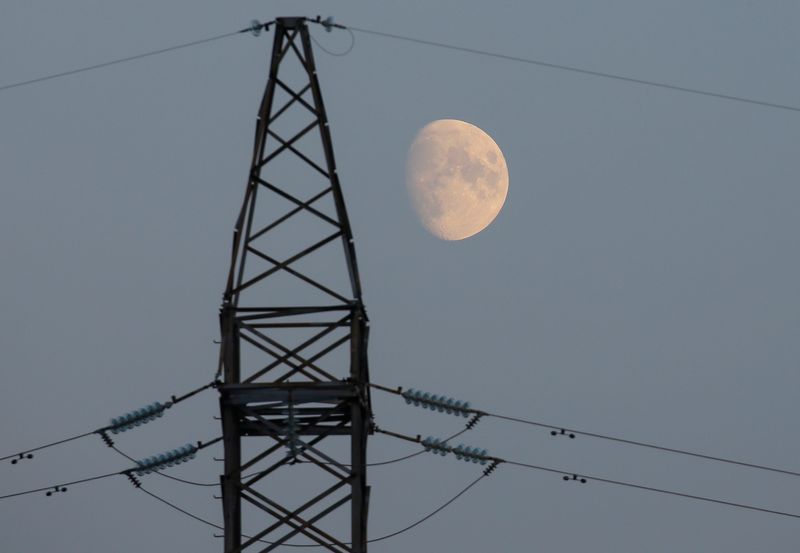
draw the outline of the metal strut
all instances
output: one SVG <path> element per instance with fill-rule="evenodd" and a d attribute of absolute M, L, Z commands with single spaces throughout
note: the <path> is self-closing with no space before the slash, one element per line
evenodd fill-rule
<path fill-rule="evenodd" d="M 363 303 L 353 240 L 335 164 L 332 143 L 305 18 L 277 18 L 274 27 L 274 40 L 268 79 L 258 115 L 253 156 L 244 200 L 235 226 L 231 264 L 220 314 L 221 334 L 220 369 L 224 382 L 219 386 L 225 454 L 224 473 L 221 477 L 225 553 L 255 550 L 268 551 L 287 543 L 315 544 L 328 551 L 362 553 L 367 551 L 367 515 L 369 495 L 366 474 L 366 447 L 372 424 L 367 357 L 368 322 Z M 334 461 L 349 444 L 350 465 Z M 242 472 L 255 473 L 243 481 Z"/>

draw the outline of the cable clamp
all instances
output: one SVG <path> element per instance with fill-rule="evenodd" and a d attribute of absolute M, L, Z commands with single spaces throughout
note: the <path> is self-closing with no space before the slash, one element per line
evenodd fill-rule
<path fill-rule="evenodd" d="M 20 461 L 27 459 L 31 459 L 35 456 L 31 453 L 19 453 L 17 458 L 15 458 L 11 460 L 11 464 L 16 464 Z"/>
<path fill-rule="evenodd" d="M 239 32 L 250 32 L 253 36 L 257 37 L 261 35 L 262 30 L 266 33 L 269 29 L 269 27 L 272 22 L 261 23 L 258 19 L 252 19 L 250 27 L 249 27 Z"/>
<path fill-rule="evenodd" d="M 322 19 L 320 15 L 317 15 L 315 19 L 310 21 L 317 23 L 321 25 L 325 28 L 326 32 L 331 32 L 332 28 L 344 29 L 346 27 L 340 24 L 334 23 L 334 19 L 333 16 L 329 16 L 324 19 Z"/>
<path fill-rule="evenodd" d="M 47 491 L 45 495 L 49 497 L 50 496 L 54 495 L 56 493 L 63 493 L 67 491 L 67 488 L 63 486 L 59 487 L 60 486 L 55 486 L 53 490 Z"/>

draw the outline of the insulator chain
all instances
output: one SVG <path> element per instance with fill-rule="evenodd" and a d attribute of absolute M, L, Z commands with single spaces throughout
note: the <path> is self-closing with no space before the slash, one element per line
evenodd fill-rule
<path fill-rule="evenodd" d="M 494 472 L 497 468 L 499 465 L 499 461 L 495 460 L 493 460 L 491 464 L 483 471 L 484 476 L 488 476 Z"/>
<path fill-rule="evenodd" d="M 283 414 L 287 415 L 286 423 L 284 429 L 285 435 L 287 439 L 291 457 L 296 457 L 298 450 L 297 446 L 298 444 L 298 440 L 297 436 L 298 430 L 297 422 L 295 416 L 294 404 L 290 404 L 288 411 Z"/>
<path fill-rule="evenodd" d="M 441 396 L 412 389 L 400 393 L 405 400 L 407 404 L 412 404 L 423 408 L 460 416 L 467 418 L 474 412 L 470 408 L 469 402 L 458 400 L 445 396 Z"/>
<path fill-rule="evenodd" d="M 108 447 L 112 447 L 114 446 L 114 442 L 112 438 L 108 435 L 106 431 L 102 430 L 98 432 L 98 433 L 103 441 Z"/>
<path fill-rule="evenodd" d="M 147 423 L 159 417 L 163 416 L 164 411 L 172 406 L 173 402 L 168 402 L 163 404 L 159 402 L 154 402 L 142 408 L 127 413 L 119 417 L 111 418 L 110 425 L 106 428 L 114 434 L 118 434 Z"/>
<path fill-rule="evenodd" d="M 190 443 L 186 445 L 168 452 L 136 461 L 138 468 L 133 471 L 140 476 L 161 470 L 165 468 L 186 462 L 191 459 L 195 458 L 198 448 Z"/>
<path fill-rule="evenodd" d="M 475 447 L 471 447 L 461 444 L 455 447 L 447 445 L 446 441 L 438 438 L 428 437 L 421 442 L 426 451 L 432 452 L 445 457 L 448 453 L 453 453 L 458 460 L 462 460 L 468 462 L 478 463 L 484 465 L 491 459 L 488 455 L 488 450 Z"/>
<path fill-rule="evenodd" d="M 473 429 L 484 415 L 483 413 L 476 413 L 466 424 L 466 428 L 469 430 Z"/>
<path fill-rule="evenodd" d="M 452 449 L 452 451 L 458 460 L 463 460 L 469 462 L 478 463 L 484 466 L 487 462 L 487 458 L 488 450 L 475 447 L 471 447 L 460 444 L 460 445 Z"/>
<path fill-rule="evenodd" d="M 125 476 L 128 478 L 135 488 L 140 488 L 141 486 L 141 481 L 134 475 L 130 473 L 126 473 Z"/>

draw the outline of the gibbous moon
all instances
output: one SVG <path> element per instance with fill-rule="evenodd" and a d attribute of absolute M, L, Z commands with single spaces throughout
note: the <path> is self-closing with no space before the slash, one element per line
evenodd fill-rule
<path fill-rule="evenodd" d="M 410 147 L 406 169 L 406 182 L 412 204 L 423 226 L 434 235 L 445 240 L 463 240 L 483 230 L 495 219 L 505 202 L 509 183 L 507 166 L 501 150 L 489 135 L 474 125 L 459 120 L 443 119 L 431 122 L 419 131 Z"/>

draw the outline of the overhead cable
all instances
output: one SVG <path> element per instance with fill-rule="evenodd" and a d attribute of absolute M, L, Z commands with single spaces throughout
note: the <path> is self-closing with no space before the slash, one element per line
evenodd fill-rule
<path fill-rule="evenodd" d="M 454 448 L 440 443 L 430 447 L 431 441 L 429 440 L 427 450 L 445 457 L 449 452 L 462 457 L 462 460 L 492 462 L 485 472 L 492 472 L 498 465 L 507 464 L 560 475 L 563 480 L 585 483 L 593 481 L 635 489 L 691 499 L 692 500 L 713 503 L 762 513 L 800 519 L 800 514 L 772 509 L 683 492 L 547 467 L 487 455 L 485 450 L 471 451 L 467 459 L 463 459 L 464 456 L 463 448 Z M 406 441 L 424 443 L 420 438 L 376 428 L 376 431 Z"/>
<path fill-rule="evenodd" d="M 0 457 L 0 461 L 11 459 L 11 464 L 17 464 L 20 460 L 32 459 L 34 452 L 66 443 L 96 434 L 100 436 L 107 445 L 113 446 L 113 440 L 108 436 L 108 432 L 115 434 L 126 431 L 151 421 L 162 415 L 165 410 L 194 396 L 207 389 L 218 386 L 218 381 L 214 381 L 179 396 L 172 395 L 169 400 L 164 403 L 158 402 L 152 403 L 142 408 L 131 411 L 121 416 L 112 418 L 109 425 L 74 436 L 20 451 L 16 453 Z"/>
<path fill-rule="evenodd" d="M 383 466 L 406 460 L 420 455 L 426 452 L 424 448 L 414 453 L 397 458 L 385 461 L 379 462 L 367 463 L 367 467 Z M 443 442 L 446 443 L 458 437 L 471 428 L 467 427 L 452 435 L 444 439 Z"/>
<path fill-rule="evenodd" d="M 551 430 L 550 436 L 565 436 L 572 438 L 583 436 L 646 448 L 718 462 L 797 477 L 800 472 L 759 464 L 736 460 L 720 456 L 706 454 L 640 441 L 623 438 L 605 434 L 580 430 L 533 420 L 514 417 L 484 411 L 471 407 L 468 402 L 463 402 L 442 396 L 417 391 L 413 389 L 405 390 L 401 387 L 391 388 L 375 384 L 369 384 L 375 389 L 404 397 L 406 403 L 432 410 L 454 414 L 458 416 L 468 414 L 490 417 Z"/>
<path fill-rule="evenodd" d="M 644 485 L 600 477 L 565 473 L 561 470 L 519 462 L 505 460 L 506 464 L 542 471 L 560 474 L 566 480 L 573 480 L 580 479 L 584 484 L 587 481 L 593 481 L 658 493 L 718 504 L 775 515 L 800 519 L 800 514 L 799 514 L 759 507 L 751 505 L 692 494 Z"/>
<path fill-rule="evenodd" d="M 7 90 L 76 74 L 90 71 L 137 60 L 216 41 L 237 35 L 249 32 L 256 35 L 263 29 L 267 30 L 271 23 L 260 23 L 254 19 L 252 26 L 247 28 L 201 39 L 175 45 L 143 53 L 125 57 L 61 72 L 23 81 L 0 86 L 0 91 Z"/>
<path fill-rule="evenodd" d="M 183 483 L 201 487 L 212 487 L 219 486 L 219 482 L 203 483 L 185 479 L 161 472 L 156 472 L 159 476 Z M 124 452 L 115 445 L 108 446 L 122 456 L 135 463 L 136 459 Z"/>
<path fill-rule="evenodd" d="M 687 456 L 693 457 L 760 470 L 794 476 L 800 476 L 800 472 L 753 463 L 717 456 L 664 446 L 597 433 L 561 427 L 535 421 L 491 413 L 486 413 L 486 416 L 495 418 L 543 428 L 551 429 L 551 435 L 573 434 L 605 440 Z"/>
<path fill-rule="evenodd" d="M 484 472 L 449 500 L 427 515 L 410 525 L 400 530 L 368 541 L 370 543 L 381 541 L 391 538 L 406 532 L 414 528 L 436 515 L 450 505 L 467 492 L 479 482 L 488 475 Z"/>
<path fill-rule="evenodd" d="M 367 34 L 430 46 L 473 54 L 552 69 L 576 73 L 635 84 L 732 101 L 756 105 L 769 108 L 800 112 L 800 107 L 792 105 L 760 100 L 747 97 L 705 90 L 658 81 L 649 80 L 568 65 L 494 52 L 391 33 L 347 25 L 340 27 Z"/>
<path fill-rule="evenodd" d="M 367 543 L 373 543 L 386 540 L 392 538 L 409 531 L 433 517 L 456 501 L 458 499 L 465 494 L 479 482 L 490 474 L 490 472 L 484 471 L 481 475 L 470 483 L 456 494 L 434 510 L 413 523 L 401 529 L 379 537 L 367 540 Z M 159 501 L 165 504 L 175 510 L 191 518 L 216 529 L 224 530 L 223 526 L 217 524 L 202 518 L 164 499 L 140 486 L 139 489 Z M 283 542 L 273 542 L 261 539 L 256 540 L 265 544 L 299 548 L 333 546 L 333 544 L 295 544 Z M 242 534 L 243 538 L 252 539 L 250 535 Z M 347 545 L 352 545 L 348 542 L 343 542 Z"/>
<path fill-rule="evenodd" d="M 67 487 L 88 482 L 107 478 L 123 474 L 123 472 L 115 472 L 106 474 L 63 483 L 64 484 L 51 485 L 44 487 L 8 494 L 0 496 L 0 500 L 26 495 L 41 492 L 62 491 L 66 491 Z"/>
<path fill-rule="evenodd" d="M 387 38 L 457 51 L 557 70 L 571 72 L 596 77 L 669 90 L 776 109 L 800 112 L 800 107 L 793 105 L 767 101 L 742 96 L 711 91 L 659 81 L 643 79 L 619 74 L 501 53 L 369 29 L 347 25 L 334 24 L 330 18 L 323 21 L 318 17 L 307 21 L 321 24 L 327 29 L 335 28 Z M 0 86 L 0 92 L 6 90 L 136 60 L 202 44 L 249 32 L 257 36 L 262 29 L 267 31 L 271 22 L 262 24 L 255 19 L 251 27 L 227 33 L 110 61 L 27 80 Z M 346 51 L 339 53 L 328 50 L 315 40 L 318 46 L 331 55 L 347 55 L 356 43 L 353 35 L 350 47 Z"/>
<path fill-rule="evenodd" d="M 220 481 L 212 482 L 199 482 L 178 477 L 162 472 L 156 472 L 159 476 L 186 484 L 201 487 L 216 487 L 220 485 Z M 426 452 L 424 448 L 410 454 L 389 460 L 377 462 L 367 463 L 367 466 L 372 467 L 389 465 L 416 457 Z M 120 455 L 133 462 L 137 460 L 123 451 L 115 445 L 111 445 L 110 448 Z M 458 431 L 442 441 L 445 443 L 456 438 L 471 428 L 468 427 Z M 243 480 L 252 478 L 261 475 L 260 471 L 240 476 Z M 346 463 L 321 462 L 321 464 L 338 464 L 344 466 L 350 466 Z M 310 461 L 298 460 L 295 463 L 311 463 Z"/>
<path fill-rule="evenodd" d="M 0 500 L 46 491 L 49 497 L 54 492 L 67 492 L 67 486 L 71 486 L 120 475 L 125 476 L 138 487 L 140 486 L 137 476 L 159 471 L 170 466 L 184 462 L 193 457 L 195 453 L 222 440 L 222 436 L 208 441 L 198 441 L 193 444 L 189 444 L 168 452 L 141 460 L 135 461 L 136 465 L 128 469 L 82 479 L 13 493 L 0 496 Z"/>
<path fill-rule="evenodd" d="M 142 486 L 138 486 L 138 489 L 153 498 L 182 514 L 211 527 L 225 531 L 223 526 L 212 522 L 190 512 L 146 489 Z M 321 547 L 320 545 L 312 544 L 300 544 L 282 543 L 279 545 L 286 547 Z M 275 542 L 262 539 L 258 539 L 256 541 L 269 545 L 275 545 Z M 252 539 L 252 537 L 246 534 L 240 534 L 247 539 Z"/>
<path fill-rule="evenodd" d="M 309 35 L 312 41 L 323 51 L 328 54 L 332 56 L 339 57 L 343 57 L 349 54 L 353 49 L 356 41 L 355 36 L 351 30 L 345 28 L 344 30 L 347 30 L 350 36 L 350 44 L 345 50 L 341 52 L 337 52 L 330 50 L 324 46 L 311 34 Z"/>
<path fill-rule="evenodd" d="M 33 452 L 34 452 L 76 440 L 88 436 L 95 434 L 98 431 L 95 430 L 87 432 L 74 436 L 28 449 L 23 451 L 2 457 L 0 457 L 0 461 L 12 459 L 11 463 L 15 464 L 24 459 L 33 459 Z"/>

